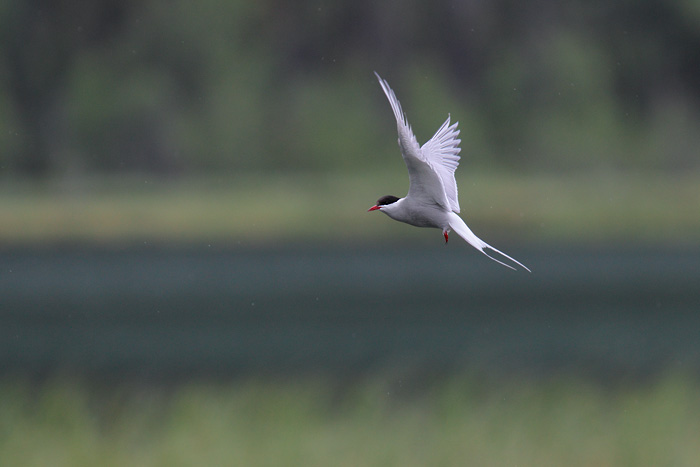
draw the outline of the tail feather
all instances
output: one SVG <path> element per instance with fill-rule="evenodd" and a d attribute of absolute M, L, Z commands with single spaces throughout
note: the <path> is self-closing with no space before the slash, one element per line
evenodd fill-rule
<path fill-rule="evenodd" d="M 492 260 L 502 265 L 511 269 L 516 270 L 516 268 L 501 261 L 488 254 L 484 249 L 485 248 L 492 250 L 528 271 L 531 272 L 530 269 L 510 256 L 491 246 L 477 237 L 460 217 L 454 213 L 449 213 L 449 226 L 462 238 Z"/>

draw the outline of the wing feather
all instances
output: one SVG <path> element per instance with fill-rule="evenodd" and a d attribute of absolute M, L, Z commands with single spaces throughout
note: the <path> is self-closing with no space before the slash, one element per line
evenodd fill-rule
<path fill-rule="evenodd" d="M 459 154 L 461 150 L 459 147 L 461 140 L 457 138 L 460 132 L 457 128 L 458 122 L 450 125 L 450 115 L 438 130 L 433 137 L 422 146 L 421 150 L 425 159 L 437 173 L 443 184 L 452 212 L 459 213 L 460 209 L 458 199 L 458 190 L 454 174 L 459 164 L 460 157 Z"/>
<path fill-rule="evenodd" d="M 390 103 L 397 122 L 398 142 L 409 173 L 410 188 L 407 196 L 427 204 L 437 204 L 449 210 L 454 210 L 454 206 L 459 207 L 456 201 L 457 192 L 453 174 L 457 166 L 459 158 L 458 154 L 459 148 L 454 149 L 454 139 L 456 124 L 452 126 L 443 126 L 427 144 L 429 151 L 421 149 L 402 110 L 400 103 L 386 81 L 375 72 L 381 86 Z M 446 166 L 442 167 L 443 161 L 435 155 L 434 151 L 445 146 L 450 152 L 444 158 Z M 450 175 L 452 182 L 451 188 L 447 189 L 443 179 L 443 174 Z M 455 201 L 451 201 L 448 193 L 453 193 Z M 455 143 L 459 145 L 459 139 Z M 434 145 L 436 149 L 432 149 Z"/>

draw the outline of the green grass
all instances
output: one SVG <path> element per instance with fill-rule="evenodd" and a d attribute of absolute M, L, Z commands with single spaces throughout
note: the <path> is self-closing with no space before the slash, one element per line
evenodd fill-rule
<path fill-rule="evenodd" d="M 607 388 L 581 378 L 521 379 L 486 383 L 473 376 L 454 376 L 420 385 L 382 378 L 368 378 L 345 385 L 321 378 L 282 380 L 249 379 L 223 383 L 190 382 L 170 387 L 127 385 L 108 386 L 59 378 L 37 385 L 15 380 L 0 384 L 0 465 L 45 466 L 182 466 L 197 465 L 296 466 L 379 466 L 468 465 L 491 466 L 626 466 L 657 465 L 692 466 L 700 464 L 700 384 L 690 378 L 672 376 L 653 382 Z"/>
<path fill-rule="evenodd" d="M 336 241 L 382 241 L 392 237 L 429 238 L 430 234 L 421 229 L 412 229 L 389 222 L 383 216 L 364 212 L 379 196 L 391 193 L 402 196 L 407 188 L 407 181 L 401 165 L 396 170 L 344 175 L 322 174 L 305 174 L 160 180 L 147 177 L 88 179 L 39 183 L 8 181 L 0 185 L 0 244 L 25 244 L 67 241 L 108 242 L 121 241 L 145 241 L 261 243 L 307 240 Z M 523 242 L 696 243 L 700 238 L 700 218 L 697 214 L 700 203 L 700 173 L 678 174 L 623 174 L 618 173 L 554 175 L 464 173 L 459 178 L 462 214 L 478 235 L 495 240 L 506 238 Z"/>

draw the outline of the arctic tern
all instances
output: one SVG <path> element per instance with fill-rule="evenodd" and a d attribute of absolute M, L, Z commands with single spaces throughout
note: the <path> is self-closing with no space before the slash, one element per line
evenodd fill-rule
<path fill-rule="evenodd" d="M 380 211 L 395 220 L 419 227 L 429 227 L 442 229 L 446 244 L 451 229 L 474 247 L 491 259 L 511 269 L 515 268 L 489 255 L 484 249 L 490 249 L 530 272 L 526 266 L 478 238 L 458 215 L 460 211 L 457 186 L 454 173 L 459 164 L 460 157 L 458 121 L 451 125 L 449 116 L 432 138 L 420 147 L 402 110 L 400 103 L 386 81 L 375 72 L 377 78 L 390 103 L 397 122 L 398 136 L 398 143 L 409 174 L 409 187 L 408 194 L 402 198 L 391 195 L 383 196 L 368 211 Z"/>

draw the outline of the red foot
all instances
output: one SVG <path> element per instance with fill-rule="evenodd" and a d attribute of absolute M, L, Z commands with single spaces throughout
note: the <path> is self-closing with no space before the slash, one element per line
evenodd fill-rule
<path fill-rule="evenodd" d="M 445 240 L 446 245 L 448 242 L 448 233 L 447 231 L 443 231 L 443 233 Z"/>

